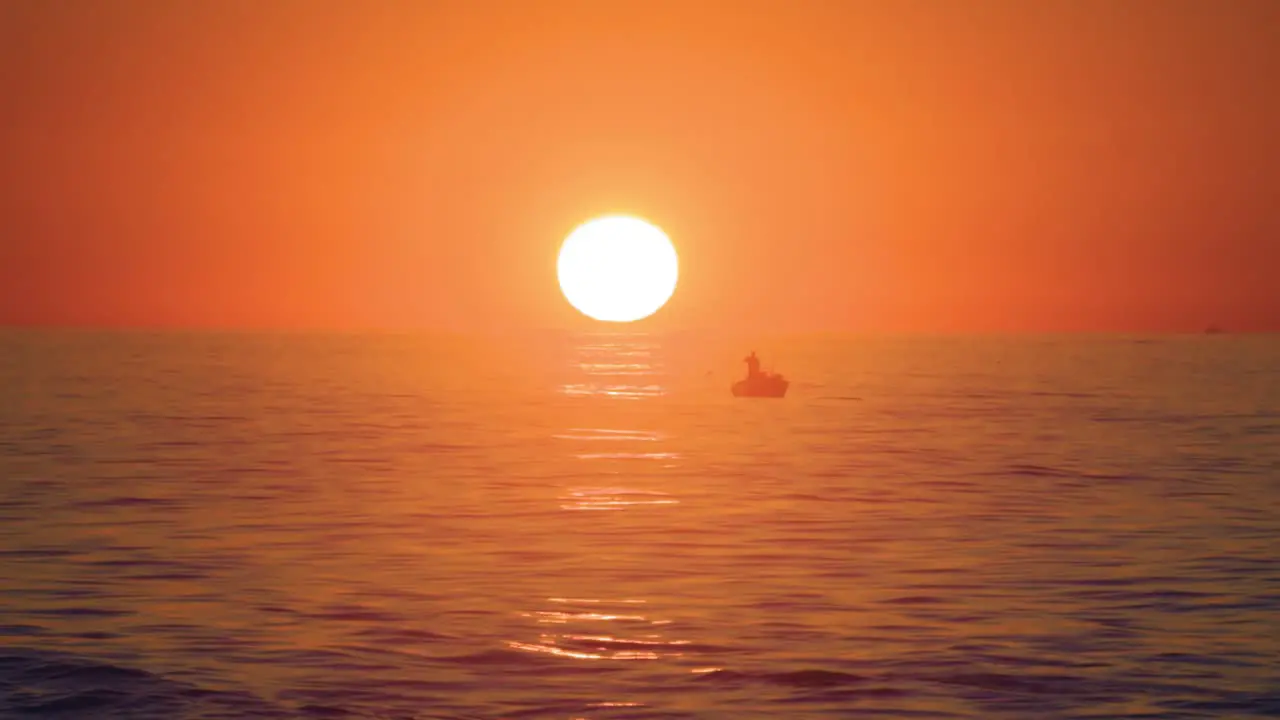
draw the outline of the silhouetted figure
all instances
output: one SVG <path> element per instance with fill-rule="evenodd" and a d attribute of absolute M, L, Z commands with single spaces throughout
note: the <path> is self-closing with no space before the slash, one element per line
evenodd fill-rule
<path fill-rule="evenodd" d="M 750 355 L 744 358 L 748 369 L 748 379 L 754 379 L 760 376 L 760 362 L 756 355 L 755 351 L 753 350 Z"/>

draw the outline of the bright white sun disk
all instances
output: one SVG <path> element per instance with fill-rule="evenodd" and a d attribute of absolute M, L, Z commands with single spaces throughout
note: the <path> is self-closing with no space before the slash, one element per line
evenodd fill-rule
<path fill-rule="evenodd" d="M 649 316 L 665 305 L 674 292 L 678 277 L 678 259 L 674 246 L 661 229 L 640 219 L 626 216 L 607 216 L 590 221 L 580 226 L 565 239 L 560 251 L 557 268 L 560 286 L 567 300 L 582 313 L 596 320 L 615 322 L 630 322 Z"/>

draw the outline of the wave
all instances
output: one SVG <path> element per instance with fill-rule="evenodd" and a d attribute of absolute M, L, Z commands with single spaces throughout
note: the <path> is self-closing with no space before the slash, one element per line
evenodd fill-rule
<path fill-rule="evenodd" d="M 170 679 L 149 671 L 102 662 L 66 653 L 26 648 L 6 648 L 0 651 L 0 717 L 26 716 L 87 717 L 106 719 L 125 718 L 132 720 L 168 720 L 179 717 L 201 717 L 276 718 L 302 716 L 300 709 L 293 712 L 249 693 L 209 689 Z"/>

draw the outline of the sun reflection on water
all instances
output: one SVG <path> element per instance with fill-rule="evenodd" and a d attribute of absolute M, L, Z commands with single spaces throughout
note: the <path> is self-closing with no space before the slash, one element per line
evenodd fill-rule
<path fill-rule="evenodd" d="M 555 438 L 565 440 L 608 441 L 642 441 L 653 442 L 661 440 L 662 436 L 658 432 L 631 430 L 596 428 L 573 428 L 565 433 L 553 435 Z"/>
<path fill-rule="evenodd" d="M 573 468 L 571 480 L 558 490 L 559 508 L 566 511 L 616 511 L 647 512 L 681 503 L 666 484 L 666 473 L 680 464 L 681 454 L 663 445 L 672 438 L 644 405 L 620 404 L 611 400 L 650 400 L 666 394 L 653 343 L 627 339 L 581 345 L 569 368 L 574 375 L 558 387 L 562 394 L 583 399 L 574 411 L 574 420 L 551 435 Z M 685 656 L 692 648 L 691 641 L 671 636 L 672 619 L 656 616 L 643 598 L 547 597 L 536 607 L 516 614 L 529 623 L 529 636 L 504 641 L 510 650 L 579 661 L 651 661 Z M 603 702 L 592 707 L 607 708 L 642 707 L 638 702 Z M 602 476 L 612 478 L 606 483 L 592 482 Z"/>
<path fill-rule="evenodd" d="M 665 389 L 659 385 L 648 385 L 642 386 L 634 385 L 612 384 L 605 385 L 586 383 L 564 384 L 561 389 L 565 395 L 574 396 L 601 396 L 621 399 L 636 400 L 666 395 Z"/>
<path fill-rule="evenodd" d="M 676 459 L 680 456 L 676 453 L 667 452 L 633 453 L 613 452 L 615 453 L 582 453 L 574 455 L 576 458 L 585 460 L 592 459 Z"/>
<path fill-rule="evenodd" d="M 656 380 L 662 365 L 655 357 L 656 344 L 633 338 L 624 338 L 608 342 L 583 344 L 577 348 L 578 357 L 572 364 L 583 377 L 577 381 L 564 383 L 559 387 L 562 394 L 573 397 L 594 397 L 635 400 L 662 396 L 667 394 L 666 388 Z"/>
<path fill-rule="evenodd" d="M 644 506 L 675 505 L 680 501 L 663 492 L 639 490 L 619 487 L 594 487 L 569 490 L 567 494 L 561 497 L 561 508 L 567 510 L 620 510 L 628 508 Z"/>
<path fill-rule="evenodd" d="M 649 363 L 580 363 L 578 367 L 588 374 L 595 375 L 652 375 L 653 369 Z"/>
<path fill-rule="evenodd" d="M 634 611 L 635 606 L 645 604 L 643 600 L 628 599 L 614 600 L 591 598 L 548 598 L 547 601 L 563 605 L 584 605 L 596 608 L 602 605 L 620 605 L 630 609 L 610 612 L 593 609 L 545 610 L 519 613 L 524 617 L 533 619 L 538 625 L 568 626 L 579 625 L 589 628 L 599 628 L 608 622 L 622 629 L 632 629 L 627 634 L 589 629 L 581 631 L 540 632 L 535 642 L 513 640 L 506 642 L 509 648 L 525 652 L 546 654 L 575 660 L 613 660 L 622 661 L 655 660 L 665 657 L 682 657 L 690 641 L 665 637 L 660 630 L 670 624 L 670 620 L 652 618 Z"/>

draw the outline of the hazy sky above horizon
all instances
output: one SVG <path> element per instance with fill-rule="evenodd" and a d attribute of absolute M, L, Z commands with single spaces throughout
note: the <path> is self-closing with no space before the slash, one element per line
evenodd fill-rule
<path fill-rule="evenodd" d="M 268 1 L 231 0 L 72 2 L 0 0 L 0 153 L 8 176 L 0 203 L 0 324 L 467 328 L 585 326 L 555 284 L 555 252 L 574 225 L 604 212 L 633 212 L 665 228 L 681 253 L 681 282 L 669 306 L 638 328 L 1010 330 L 1197 330 L 1212 321 L 1239 330 L 1280 327 L 1280 3 L 1269 0 L 971 0 L 686 0 Z"/>

